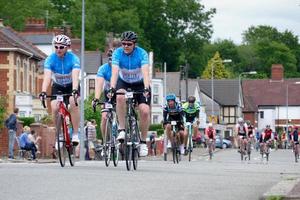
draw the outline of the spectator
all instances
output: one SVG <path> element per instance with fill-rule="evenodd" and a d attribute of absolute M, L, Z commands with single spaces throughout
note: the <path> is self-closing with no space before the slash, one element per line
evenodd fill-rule
<path fill-rule="evenodd" d="M 94 143 L 96 142 L 96 122 L 93 118 L 87 125 L 87 139 L 88 143 L 89 157 L 90 159 L 94 160 L 95 156 L 95 147 Z"/>
<path fill-rule="evenodd" d="M 36 153 L 37 149 L 34 143 L 35 142 L 32 142 L 29 138 L 30 131 L 30 127 L 26 126 L 23 128 L 23 132 L 20 137 L 20 145 L 21 149 L 22 149 L 26 150 L 31 151 L 32 155 L 32 159 L 35 160 L 36 158 Z"/>
<path fill-rule="evenodd" d="M 285 130 L 281 135 L 282 148 L 285 149 L 287 148 L 287 138 Z"/>
<path fill-rule="evenodd" d="M 28 135 L 29 140 L 35 144 L 37 151 L 39 148 L 38 143 L 41 138 L 40 136 L 36 136 L 35 132 L 36 131 L 32 130 L 31 131 Z"/>
<path fill-rule="evenodd" d="M 8 156 L 9 154 L 8 158 L 10 159 L 14 159 L 14 151 L 13 153 L 14 147 L 14 145 L 16 134 L 18 121 L 17 123 L 17 115 L 19 111 L 19 109 L 17 108 L 15 108 L 13 113 L 6 119 L 5 124 L 8 129 L 9 139 L 9 144 L 8 151 L 9 149 Z"/>

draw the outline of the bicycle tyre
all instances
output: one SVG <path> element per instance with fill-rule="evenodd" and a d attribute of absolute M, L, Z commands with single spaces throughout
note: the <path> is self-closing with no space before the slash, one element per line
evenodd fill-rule
<path fill-rule="evenodd" d="M 192 149 L 193 149 L 192 142 L 192 137 L 190 133 L 189 138 L 188 152 L 189 150 L 188 154 L 189 152 L 189 157 L 188 158 L 190 163 L 191 159 Z"/>
<path fill-rule="evenodd" d="M 69 148 L 67 150 L 70 164 L 72 167 L 75 166 L 75 158 L 76 160 L 75 155 L 75 149 L 73 145 L 71 144 Z"/>
<path fill-rule="evenodd" d="M 66 153 L 65 138 L 64 131 L 63 120 L 63 116 L 60 114 L 59 113 L 56 119 L 56 128 L 57 146 L 58 156 L 61 167 L 63 167 L 65 166 L 66 158 Z"/>
<path fill-rule="evenodd" d="M 176 159 L 177 149 L 175 142 L 173 142 L 172 147 L 173 163 L 175 164 L 176 163 Z"/>
<path fill-rule="evenodd" d="M 105 166 L 108 167 L 110 163 L 111 157 L 112 156 L 111 153 L 111 142 L 112 126 L 111 120 L 112 119 L 108 118 L 106 120 L 105 135 L 103 145 L 104 143 L 103 150 L 104 152 Z"/>
<path fill-rule="evenodd" d="M 112 151 L 113 163 L 115 167 L 117 167 L 119 159 L 119 148 L 117 147 L 112 147 Z"/>
<path fill-rule="evenodd" d="M 137 170 L 138 164 L 138 149 L 136 145 L 133 145 L 132 148 L 132 154 L 133 168 L 135 170 Z"/>
<path fill-rule="evenodd" d="M 129 172 L 131 170 L 132 154 L 132 147 L 131 138 L 132 132 L 130 123 L 131 123 L 131 120 L 129 121 L 128 117 L 126 117 L 126 130 L 124 143 L 125 147 L 125 155 L 126 167 Z"/>

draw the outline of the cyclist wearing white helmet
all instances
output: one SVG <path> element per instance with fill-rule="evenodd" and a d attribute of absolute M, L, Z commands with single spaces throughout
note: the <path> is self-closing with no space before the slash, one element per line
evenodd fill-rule
<path fill-rule="evenodd" d="M 53 40 L 53 44 L 55 49 L 55 52 L 48 56 L 45 61 L 44 66 L 44 76 L 42 86 L 42 91 L 39 96 L 41 100 L 45 100 L 47 95 L 46 92 L 51 83 L 52 89 L 52 95 L 61 94 L 68 94 L 72 93 L 72 96 L 67 100 L 70 104 L 70 109 L 72 117 L 73 131 L 72 142 L 77 143 L 79 142 L 78 135 L 78 130 L 80 118 L 79 114 L 79 110 L 78 106 L 75 106 L 74 97 L 79 95 L 79 83 L 80 63 L 79 58 L 75 54 L 67 50 L 70 48 L 71 42 L 70 38 L 65 35 L 56 35 Z M 58 109 L 58 105 L 56 99 L 52 97 L 51 101 L 52 117 L 55 124 L 55 117 L 57 113 Z"/>
<path fill-rule="evenodd" d="M 245 123 L 243 118 L 241 117 L 239 118 L 238 119 L 238 123 L 236 124 L 235 131 L 237 135 L 238 149 L 240 149 L 240 146 L 242 139 L 247 138 L 248 134 L 248 127 L 246 123 Z"/>

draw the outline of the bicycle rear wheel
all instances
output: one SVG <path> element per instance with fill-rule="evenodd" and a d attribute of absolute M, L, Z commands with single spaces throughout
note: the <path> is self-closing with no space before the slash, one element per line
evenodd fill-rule
<path fill-rule="evenodd" d="M 117 144 L 115 147 L 112 147 L 112 155 L 114 166 L 117 167 L 119 158 L 119 148 Z"/>
<path fill-rule="evenodd" d="M 64 167 L 65 165 L 67 151 L 65 143 L 64 127 L 63 124 L 63 116 L 60 114 L 59 113 L 56 119 L 56 128 L 57 146 L 58 156 L 61 167 Z"/>

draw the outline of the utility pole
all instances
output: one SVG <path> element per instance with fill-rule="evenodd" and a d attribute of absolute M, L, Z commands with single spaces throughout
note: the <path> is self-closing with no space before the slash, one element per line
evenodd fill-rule
<path fill-rule="evenodd" d="M 186 60 L 185 67 L 185 79 L 186 93 L 186 102 L 188 99 L 188 77 L 189 65 Z"/>

